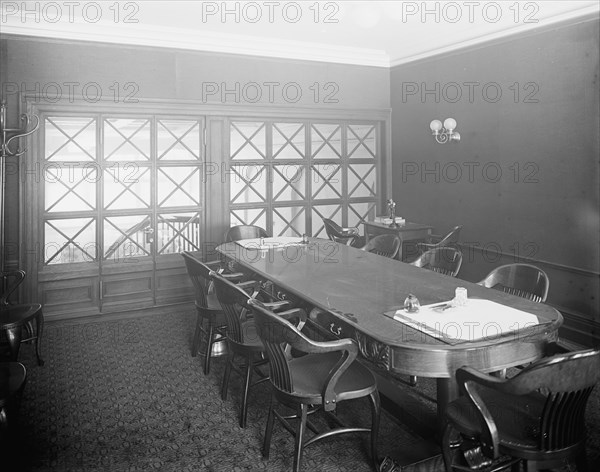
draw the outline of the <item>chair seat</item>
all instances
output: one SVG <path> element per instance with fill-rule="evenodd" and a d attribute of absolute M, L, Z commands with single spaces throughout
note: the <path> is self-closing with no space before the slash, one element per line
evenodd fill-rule
<path fill-rule="evenodd" d="M 253 350 L 260 351 L 264 351 L 264 345 L 261 340 L 258 333 L 256 325 L 253 319 L 250 319 L 246 321 L 241 323 L 241 329 L 243 334 L 243 338 L 244 342 L 243 347 Z"/>
<path fill-rule="evenodd" d="M 24 304 L 20 305 L 9 305 L 0 308 L 0 329 L 11 329 L 22 325 L 33 318 L 43 307 L 39 304 Z"/>
<path fill-rule="evenodd" d="M 340 352 L 332 352 L 324 354 L 310 354 L 290 360 L 289 365 L 295 395 L 306 398 L 306 403 L 317 404 L 322 403 L 322 389 L 330 372 L 340 358 Z M 363 397 L 374 391 L 377 387 L 375 378 L 371 371 L 355 360 L 341 376 L 334 389 L 339 401 L 343 400 Z"/>
<path fill-rule="evenodd" d="M 518 397 L 504 395 L 498 392 L 489 390 L 479 392 L 485 404 L 488 408 L 498 428 L 500 445 L 501 449 L 516 450 L 539 450 L 540 434 L 539 419 L 543 411 L 545 400 L 543 395 L 535 393 Z M 469 401 L 467 397 L 461 397 L 448 405 L 447 416 L 450 422 L 454 424 L 455 428 L 467 436 L 475 437 L 481 429 L 475 408 Z"/>

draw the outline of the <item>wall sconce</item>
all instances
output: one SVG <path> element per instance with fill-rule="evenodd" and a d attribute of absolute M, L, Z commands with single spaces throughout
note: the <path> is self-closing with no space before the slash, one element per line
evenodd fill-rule
<path fill-rule="evenodd" d="M 437 142 L 441 144 L 446 143 L 452 141 L 460 141 L 460 133 L 454 131 L 457 125 L 456 120 L 452 118 L 447 118 L 442 125 L 442 122 L 438 120 L 434 120 L 430 123 L 430 127 L 432 134 L 435 138 Z"/>
<path fill-rule="evenodd" d="M 27 136 L 35 132 L 39 126 L 39 117 L 36 115 L 31 115 L 35 118 L 36 122 L 32 129 L 28 130 L 30 122 L 30 117 L 26 114 L 21 114 L 21 120 L 23 124 L 20 129 L 14 129 L 6 128 L 6 103 L 2 102 L 0 106 L 0 136 L 1 140 L 0 145 L 0 156 L 3 158 L 15 156 L 20 156 L 26 152 L 26 149 L 20 150 L 18 144 L 14 152 L 10 148 L 10 143 L 14 140 L 16 140 L 17 144 L 19 139 Z"/>

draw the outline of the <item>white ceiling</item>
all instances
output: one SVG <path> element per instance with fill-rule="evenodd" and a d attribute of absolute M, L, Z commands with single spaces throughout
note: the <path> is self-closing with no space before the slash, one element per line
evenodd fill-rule
<path fill-rule="evenodd" d="M 388 67 L 484 41 L 553 24 L 557 22 L 599 12 L 599 1 L 441 1 L 284 1 L 224 2 L 179 1 L 65 2 L 2 2 L 1 33 L 44 37 L 180 48 L 186 49 Z"/>

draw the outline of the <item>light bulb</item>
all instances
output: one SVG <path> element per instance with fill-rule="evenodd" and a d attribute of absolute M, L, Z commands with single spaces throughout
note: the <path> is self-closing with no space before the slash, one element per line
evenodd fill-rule
<path fill-rule="evenodd" d="M 434 132 L 438 132 L 441 130 L 442 126 L 442 122 L 439 120 L 433 120 L 430 124 L 430 129 Z"/>
<path fill-rule="evenodd" d="M 451 118 L 447 118 L 444 122 L 444 127 L 449 131 L 451 131 L 456 128 L 457 124 L 455 119 Z"/>
<path fill-rule="evenodd" d="M 452 135 L 452 139 L 456 141 L 460 141 L 461 137 L 459 132 L 453 132 Z"/>

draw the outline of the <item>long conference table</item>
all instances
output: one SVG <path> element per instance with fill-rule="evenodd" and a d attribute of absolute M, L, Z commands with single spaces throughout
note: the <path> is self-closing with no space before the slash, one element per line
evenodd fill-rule
<path fill-rule="evenodd" d="M 356 339 L 362 356 L 376 366 L 378 371 L 434 378 L 437 383 L 437 412 L 440 425 L 447 404 L 459 395 L 454 373 L 459 367 L 467 365 L 485 372 L 493 372 L 534 361 L 542 357 L 547 344 L 556 340 L 563 320 L 561 314 L 549 305 L 537 303 L 496 290 L 444 275 L 327 240 L 310 239 L 307 244 L 269 245 L 269 240 L 264 241 L 264 245 L 229 242 L 216 248 L 219 253 L 251 277 L 258 279 L 276 296 L 293 300 L 310 310 L 310 324 L 332 337 Z M 507 311 L 519 310 L 535 316 L 536 323 L 525 323 L 509 333 L 498 334 L 492 322 L 485 339 L 455 342 L 436 337 L 414 325 L 393 319 L 390 315 L 403 308 L 405 299 L 410 294 L 414 294 L 423 306 L 453 299 L 456 287 L 466 287 L 469 299 L 488 300 L 504 306 Z M 448 310 L 448 331 L 456 330 L 452 310 Z"/>

